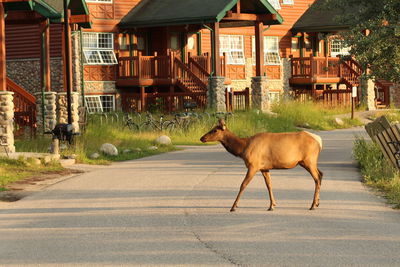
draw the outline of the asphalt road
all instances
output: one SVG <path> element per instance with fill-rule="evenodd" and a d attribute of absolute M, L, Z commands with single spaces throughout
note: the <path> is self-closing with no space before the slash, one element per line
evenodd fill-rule
<path fill-rule="evenodd" d="M 275 196 L 278 205 L 274 212 L 267 211 L 268 203 L 267 191 L 261 173 L 257 175 L 247 188 L 235 213 L 229 211 L 246 171 L 241 160 L 230 155 L 220 146 L 187 147 L 182 151 L 96 168 L 92 171 L 66 180 L 14 203 L 0 203 L 0 266 L 126 266 L 139 265 L 166 266 L 170 265 L 199 266 L 342 266 L 346 265 L 381 266 L 400 266 L 400 213 L 387 206 L 384 201 L 371 192 L 360 183 L 360 175 L 351 157 L 351 150 L 354 133 L 362 133 L 361 128 L 319 133 L 324 141 L 324 148 L 320 158 L 320 168 L 324 173 L 321 194 L 321 205 L 317 210 L 309 211 L 313 195 L 314 183 L 310 175 L 300 167 L 290 170 L 277 170 L 271 172 Z"/>

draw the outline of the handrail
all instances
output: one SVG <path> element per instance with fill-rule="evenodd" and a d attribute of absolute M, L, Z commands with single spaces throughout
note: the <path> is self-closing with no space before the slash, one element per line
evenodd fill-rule
<path fill-rule="evenodd" d="M 203 91 L 207 91 L 207 84 L 206 84 L 191 71 L 189 67 L 188 67 L 177 58 L 175 58 L 174 61 L 175 65 L 180 69 L 186 74 L 187 74 L 189 79 L 196 83 L 196 84 L 200 86 L 200 87 Z M 178 77 L 178 75 L 175 76 Z"/>
<path fill-rule="evenodd" d="M 194 65 L 203 75 L 209 77 L 210 75 L 210 73 L 209 73 L 197 62 L 193 59 L 191 58 L 189 58 L 189 63 Z"/>
<path fill-rule="evenodd" d="M 13 81 L 7 77 L 6 80 L 6 86 L 8 91 L 11 91 L 19 95 L 25 99 L 25 100 L 31 104 L 35 105 L 36 103 L 36 97 L 32 95 L 25 90 Z"/>

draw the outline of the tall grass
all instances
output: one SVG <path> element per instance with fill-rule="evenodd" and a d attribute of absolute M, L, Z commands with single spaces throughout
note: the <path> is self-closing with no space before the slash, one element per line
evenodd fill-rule
<path fill-rule="evenodd" d="M 152 145 L 155 139 L 159 136 L 165 134 L 171 138 L 174 145 L 197 145 L 202 144 L 199 139 L 205 133 L 210 130 L 217 121 L 218 118 L 203 116 L 205 119 L 199 120 L 186 130 L 177 130 L 170 132 L 144 131 L 133 131 L 124 126 L 123 120 L 110 119 L 115 117 L 108 116 L 108 120 L 100 116 L 91 116 L 85 131 L 81 136 L 77 136 L 75 146 L 63 151 L 64 154 L 76 154 L 78 161 L 88 163 L 106 163 L 110 161 L 117 161 L 121 160 L 134 159 L 163 152 L 174 150 L 173 146 L 161 147 L 156 151 L 146 149 Z M 351 126 L 360 124 L 358 121 L 346 121 L 344 126 L 337 125 L 333 120 L 332 114 L 340 113 L 341 110 L 333 110 L 324 108 L 319 105 L 312 103 L 285 102 L 273 106 L 273 111 L 277 113 L 276 115 L 268 114 L 253 110 L 249 111 L 237 112 L 227 120 L 228 128 L 239 136 L 244 137 L 253 135 L 259 132 L 283 132 L 298 131 L 297 126 L 307 127 L 319 130 L 326 130 Z M 16 145 L 18 151 L 33 151 L 46 152 L 51 142 L 51 137 L 40 137 L 34 140 L 17 140 Z M 121 153 L 116 157 L 112 157 L 101 155 L 100 159 L 94 160 L 89 159 L 89 155 L 99 151 L 99 147 L 104 143 L 111 143 L 115 145 L 120 152 L 127 149 L 133 151 L 126 153 Z M 133 116 L 135 121 L 139 123 L 145 120 L 144 116 Z M 172 120 L 172 116 L 164 118 Z M 124 117 L 120 113 L 119 118 Z M 160 116 L 154 115 L 156 119 Z M 140 152 L 135 151 L 140 148 Z"/>
<path fill-rule="evenodd" d="M 335 115 L 351 112 L 346 108 L 341 107 L 333 108 L 327 108 L 319 104 L 311 102 L 300 103 L 295 101 L 288 101 L 286 102 L 281 102 L 277 104 L 273 105 L 272 110 L 280 115 L 281 118 L 285 118 L 293 122 L 294 125 L 302 127 L 306 127 L 311 128 L 317 130 L 329 130 L 341 128 L 347 128 L 353 126 L 358 126 L 362 123 L 356 119 L 342 119 L 344 123 L 343 125 L 338 125 L 335 121 Z"/>
<path fill-rule="evenodd" d="M 364 182 L 368 185 L 381 191 L 387 199 L 389 203 L 394 204 L 396 208 L 400 208 L 400 172 L 392 166 L 384 157 L 379 147 L 375 144 L 362 138 L 357 138 L 354 144 L 354 149 L 353 153 L 355 158 L 359 163 Z"/>

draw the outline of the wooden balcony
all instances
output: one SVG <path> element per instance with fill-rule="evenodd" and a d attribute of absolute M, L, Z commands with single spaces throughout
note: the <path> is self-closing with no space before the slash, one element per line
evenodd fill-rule
<path fill-rule="evenodd" d="M 178 79 L 184 76 L 183 72 L 190 72 L 198 78 L 208 84 L 208 78 L 211 73 L 211 57 L 207 54 L 200 56 L 188 56 L 188 63 L 184 64 L 187 68 L 182 71 L 182 62 L 174 53 L 170 53 L 167 55 L 163 55 L 143 56 L 139 54 L 137 56 L 125 57 L 118 57 L 119 64 L 117 70 L 117 74 L 116 83 L 117 87 L 144 86 L 162 86 L 175 85 Z M 225 57 L 221 57 L 221 75 L 225 77 L 226 71 L 226 61 Z"/>
<path fill-rule="evenodd" d="M 303 57 L 299 58 L 291 58 L 291 77 L 289 81 L 291 85 L 302 85 L 317 84 L 338 83 L 341 81 L 340 72 L 341 65 L 338 57 L 333 58 L 331 57 Z"/>

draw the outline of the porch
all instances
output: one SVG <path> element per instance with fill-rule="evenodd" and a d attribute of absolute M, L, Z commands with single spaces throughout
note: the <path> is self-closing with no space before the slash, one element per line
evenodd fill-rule
<path fill-rule="evenodd" d="M 310 99 L 322 102 L 326 105 L 332 106 L 351 105 L 351 95 L 352 87 L 359 87 L 360 84 L 359 79 L 362 73 L 361 67 L 355 60 L 351 59 L 336 57 L 315 57 L 312 55 L 309 57 L 299 57 L 297 58 L 291 57 L 291 77 L 289 80 L 290 85 L 294 88 L 296 98 L 301 100 Z"/>

